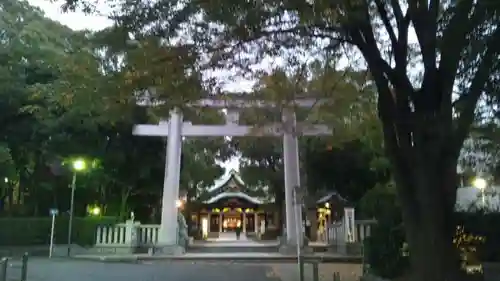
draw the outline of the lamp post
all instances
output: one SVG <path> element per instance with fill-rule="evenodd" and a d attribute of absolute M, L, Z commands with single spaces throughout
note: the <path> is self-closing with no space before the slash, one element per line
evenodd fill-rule
<path fill-rule="evenodd" d="M 72 162 L 72 166 L 73 174 L 71 187 L 70 208 L 69 212 L 68 233 L 68 237 L 67 242 L 68 246 L 67 251 L 67 256 L 69 257 L 71 253 L 72 231 L 73 226 L 74 206 L 74 201 L 76 185 L 76 176 L 77 172 L 85 170 L 86 166 L 86 164 L 84 160 L 80 159 L 77 159 Z"/>
<path fill-rule="evenodd" d="M 485 190 L 487 186 L 487 182 L 485 179 L 478 177 L 474 179 L 473 183 L 472 183 L 474 187 L 480 190 L 481 194 L 481 199 L 483 208 L 484 208 L 486 204 L 485 199 Z"/>

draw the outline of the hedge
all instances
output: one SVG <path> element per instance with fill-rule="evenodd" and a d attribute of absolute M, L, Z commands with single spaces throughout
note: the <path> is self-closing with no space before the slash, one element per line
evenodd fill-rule
<path fill-rule="evenodd" d="M 25 217 L 23 218 L 0 218 L 0 246 L 21 246 L 44 245 L 48 245 L 50 241 L 51 217 Z M 82 246 L 93 245 L 95 241 L 96 230 L 99 225 L 113 225 L 118 222 L 116 217 L 75 217 L 73 221 L 73 226 L 72 239 L 73 243 L 78 244 Z M 66 244 L 68 235 L 68 226 L 69 218 L 65 216 L 56 217 L 54 240 L 54 244 Z"/>
<path fill-rule="evenodd" d="M 400 222 L 396 224 L 395 222 L 381 220 L 379 223 L 372 228 L 371 236 L 365 240 L 365 256 L 366 260 L 370 266 L 372 273 L 385 278 L 392 278 L 402 275 L 409 265 L 408 257 L 404 255 L 403 247 L 405 239 L 403 226 Z M 482 262 L 500 262 L 500 228 L 500 213 L 456 213 L 454 224 L 463 228 L 465 234 L 485 238 L 479 243 L 474 243 L 475 250 L 471 253 L 475 260 Z M 471 243 L 470 241 L 465 243 Z"/>
<path fill-rule="evenodd" d="M 484 238 L 484 241 L 480 243 L 475 247 L 478 255 L 478 259 L 484 262 L 500 262 L 500 213 L 465 213 L 457 213 L 457 220 L 456 224 L 463 227 L 465 232 L 468 234 Z"/>

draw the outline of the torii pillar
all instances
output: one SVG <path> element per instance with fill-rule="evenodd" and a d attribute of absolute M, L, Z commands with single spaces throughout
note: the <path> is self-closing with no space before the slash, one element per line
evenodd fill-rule
<path fill-rule="evenodd" d="M 180 173 L 182 145 L 182 125 L 183 117 L 181 111 L 177 109 L 175 109 L 170 112 L 170 117 L 168 125 L 168 130 L 167 145 L 165 161 L 165 173 L 162 200 L 161 221 L 158 238 L 158 246 L 165 251 L 167 251 L 177 253 L 179 250 L 177 246 L 178 226 L 178 212 L 176 202 L 179 197 Z"/>
<path fill-rule="evenodd" d="M 296 117 L 294 112 L 288 108 L 283 110 L 282 118 L 285 128 L 283 135 L 283 152 L 284 174 L 285 196 L 285 208 L 286 212 L 285 216 L 286 230 L 286 237 L 287 245 L 291 246 L 302 245 L 303 241 L 302 220 L 302 206 L 295 203 L 294 189 L 301 186 L 300 181 L 299 147 L 296 126 Z M 300 228 L 299 237 L 297 237 L 296 227 Z"/>

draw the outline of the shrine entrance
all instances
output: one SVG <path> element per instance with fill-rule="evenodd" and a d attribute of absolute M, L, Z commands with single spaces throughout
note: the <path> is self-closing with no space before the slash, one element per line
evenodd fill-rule
<path fill-rule="evenodd" d="M 298 136 L 331 136 L 333 131 L 324 124 L 312 124 L 307 121 L 297 123 L 295 112 L 296 107 L 309 108 L 322 104 L 324 100 L 297 96 L 292 100 L 281 102 L 273 102 L 255 99 L 249 99 L 243 95 L 225 95 L 209 97 L 187 104 L 188 107 L 207 108 L 225 111 L 225 124 L 217 125 L 206 124 L 197 125 L 188 121 L 184 122 L 182 109 L 178 108 L 171 109 L 169 119 L 161 121 L 158 125 L 142 124 L 134 126 L 133 135 L 167 137 L 166 164 L 161 217 L 158 242 L 162 247 L 177 246 L 178 225 L 177 208 L 175 203 L 179 198 L 179 193 L 182 141 L 183 137 L 201 137 L 278 136 L 283 138 L 283 164 L 284 168 L 285 204 L 286 246 L 292 249 L 304 242 L 301 229 L 303 203 L 300 177 Z M 279 111 L 282 118 L 281 122 L 270 123 L 261 126 L 240 124 L 239 110 L 247 108 L 265 108 Z M 147 106 L 155 106 L 159 104 L 154 90 L 137 95 L 138 103 Z M 219 234 L 223 229 L 223 221 L 219 212 L 219 219 L 213 218 L 214 214 L 210 211 L 210 217 L 205 217 L 201 225 L 212 225 L 212 218 L 219 224 Z M 265 223 L 260 225 L 258 219 L 259 214 L 253 213 L 255 221 L 254 226 L 257 231 L 259 227 L 265 229 Z M 239 222 L 246 226 L 245 217 Z"/>
<path fill-rule="evenodd" d="M 236 232 L 238 228 L 242 228 L 242 223 L 243 217 L 241 213 L 237 212 L 228 212 L 222 214 L 222 231 L 225 232 Z"/>
<path fill-rule="evenodd" d="M 204 200 L 200 198 L 199 201 L 192 202 L 190 218 L 190 229 L 201 229 L 201 237 L 195 237 L 195 239 L 202 239 L 219 237 L 221 233 L 227 233 L 236 232 L 236 228 L 240 228 L 242 234 L 253 234 L 257 235 L 266 232 L 271 231 L 275 232 L 280 227 L 279 220 L 279 213 L 273 199 L 260 197 L 255 194 L 255 188 L 247 187 L 237 171 L 231 170 L 215 181 L 217 184 L 206 188 L 208 194 L 204 194 L 208 199 Z M 203 221 L 210 222 L 204 224 Z"/>

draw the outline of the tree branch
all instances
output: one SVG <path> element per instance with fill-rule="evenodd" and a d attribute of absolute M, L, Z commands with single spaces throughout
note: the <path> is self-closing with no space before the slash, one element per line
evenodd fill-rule
<path fill-rule="evenodd" d="M 448 24 L 448 27 L 444 32 L 441 45 L 441 59 L 439 64 L 438 73 L 440 78 L 441 88 L 441 93 L 450 96 L 442 96 L 443 100 L 447 100 L 451 99 L 451 95 L 459 65 L 461 60 L 459 59 L 462 51 L 467 43 L 468 39 L 466 35 L 473 29 L 474 25 L 473 23 L 478 23 L 479 11 L 475 10 L 473 14 L 469 20 L 469 14 L 473 5 L 473 0 L 462 0 L 457 2 L 456 12 L 450 20 Z M 447 51 L 443 51 L 445 47 Z"/>
<path fill-rule="evenodd" d="M 411 133 L 413 126 L 410 107 L 410 98 L 413 94 L 414 90 L 405 72 L 401 73 L 395 72 L 383 58 L 378 48 L 370 22 L 370 18 L 367 7 L 365 5 L 364 16 L 364 21 L 359 21 L 357 26 L 352 27 L 350 33 L 352 40 L 360 50 L 365 58 L 379 90 L 379 102 L 385 103 L 384 108 L 386 116 L 381 116 L 382 122 L 393 124 L 394 128 L 397 132 L 396 137 L 399 147 L 410 153 L 412 144 Z M 394 93 L 389 87 L 389 81 L 398 90 Z M 388 91 L 384 91 L 385 87 Z"/>
<path fill-rule="evenodd" d="M 487 49 L 472 80 L 468 93 L 462 96 L 457 104 L 463 104 L 464 106 L 459 115 L 456 121 L 456 125 L 452 140 L 454 150 L 457 154 L 462 146 L 463 142 L 467 136 L 471 125 L 474 119 L 477 103 L 481 95 L 484 91 L 484 87 L 489 78 L 491 69 L 495 63 L 498 55 L 499 55 L 499 51 L 497 47 L 500 43 L 500 27 L 497 27 L 485 44 Z"/>
<path fill-rule="evenodd" d="M 390 22 L 390 19 L 384 3 L 383 4 L 381 0 L 375 0 L 375 3 L 380 16 L 385 28 L 388 33 L 393 51 L 396 57 L 399 55 L 397 51 L 398 41 L 395 34 L 394 30 Z"/>

